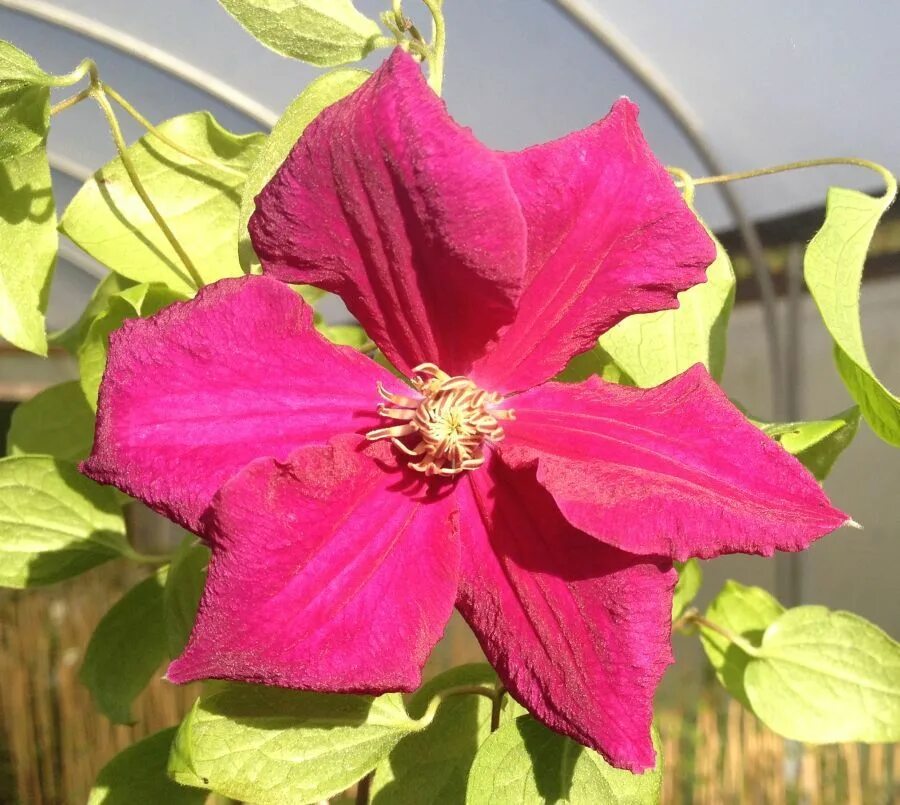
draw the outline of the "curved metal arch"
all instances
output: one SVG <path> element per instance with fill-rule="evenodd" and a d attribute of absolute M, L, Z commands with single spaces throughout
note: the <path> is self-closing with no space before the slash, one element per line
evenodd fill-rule
<path fill-rule="evenodd" d="M 0 0 L 1 7 L 69 31 L 90 40 L 101 43 L 138 60 L 150 64 L 161 71 L 232 107 L 263 126 L 272 128 L 280 115 L 217 77 L 170 53 L 129 34 L 42 0 Z"/>
<path fill-rule="evenodd" d="M 549 0 L 598 43 L 659 102 L 691 145 L 700 161 L 711 174 L 718 175 L 726 172 L 703 133 L 701 123 L 678 94 L 638 49 L 623 36 L 597 9 L 589 0 Z M 777 314 L 776 296 L 771 273 L 757 229 L 745 210 L 733 188 L 726 184 L 716 185 L 724 203 L 733 217 L 743 240 L 760 290 L 765 322 L 767 350 L 772 384 L 772 398 L 775 417 L 785 418 L 784 375 L 780 329 Z"/>

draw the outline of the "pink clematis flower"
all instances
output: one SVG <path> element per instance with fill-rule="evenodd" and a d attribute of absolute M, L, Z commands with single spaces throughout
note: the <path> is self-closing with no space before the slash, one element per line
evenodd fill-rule
<path fill-rule="evenodd" d="M 599 751 L 614 765 L 639 772 L 655 764 L 650 735 L 653 693 L 670 660 L 670 617 L 675 559 L 800 549 L 846 522 L 804 467 L 739 414 L 701 365 L 648 391 L 592 380 L 570 385 L 549 380 L 607 329 L 630 314 L 676 307 L 676 294 L 703 281 L 715 247 L 641 137 L 634 104 L 620 99 L 603 121 L 562 139 L 517 153 L 492 152 L 451 119 L 410 58 L 399 50 L 358 91 L 321 113 L 258 199 L 250 230 L 267 277 L 224 280 L 148 319 L 129 321 L 113 338 L 101 392 L 95 447 L 82 469 L 95 480 L 117 486 L 204 537 L 213 550 L 207 585 L 190 643 L 167 674 L 175 682 L 217 677 L 320 691 L 382 692 L 417 688 L 423 664 L 456 606 L 511 694 L 547 725 Z M 339 294 L 409 385 L 358 352 L 329 344 L 313 327 L 312 310 L 279 280 L 313 284 Z"/>

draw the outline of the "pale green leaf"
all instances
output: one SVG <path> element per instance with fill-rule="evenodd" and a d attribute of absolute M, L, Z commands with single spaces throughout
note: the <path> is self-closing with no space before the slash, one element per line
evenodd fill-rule
<path fill-rule="evenodd" d="M 195 620 L 201 596 L 204 588 L 210 552 L 206 546 L 199 543 L 192 535 L 184 539 L 173 557 L 167 577 L 164 595 L 165 623 L 169 656 L 173 658 L 179 656 L 186 645 Z"/>
<path fill-rule="evenodd" d="M 61 346 L 73 355 L 77 355 L 78 350 L 87 335 L 90 326 L 96 318 L 106 311 L 109 306 L 111 298 L 122 291 L 135 285 L 134 281 L 110 272 L 96 287 L 87 305 L 76 322 L 64 330 L 51 333 L 49 337 L 50 344 L 54 346 Z"/>
<path fill-rule="evenodd" d="M 367 352 L 374 350 L 375 346 L 363 328 L 358 325 L 330 325 L 322 323 L 316 327 L 330 342 L 342 346 L 348 346 L 358 350 Z"/>
<path fill-rule="evenodd" d="M 708 620 L 755 645 L 759 643 L 766 628 L 785 612 L 784 608 L 775 598 L 762 588 L 743 585 L 729 579 L 707 609 L 705 616 Z M 748 655 L 722 635 L 701 625 L 700 636 L 703 647 L 718 679 L 730 694 L 746 706 L 750 707 L 744 688 L 744 675 L 749 659 Z"/>
<path fill-rule="evenodd" d="M 760 655 L 749 660 L 744 676 L 744 687 L 753 711 L 772 730 L 790 739 L 811 743 L 825 743 L 857 741 L 871 743 L 900 741 L 900 645 L 877 627 L 853 613 L 832 611 L 820 606 L 804 606 L 788 610 L 766 629 L 760 648 Z"/>
<path fill-rule="evenodd" d="M 307 126 L 326 108 L 358 88 L 370 74 L 367 70 L 344 69 L 331 72 L 316 78 L 304 90 L 287 108 L 270 133 L 248 173 L 242 196 L 239 228 L 241 243 L 241 259 L 245 269 L 257 268 L 258 261 L 252 250 L 247 232 L 247 224 L 255 208 L 255 198 L 285 160 Z"/>
<path fill-rule="evenodd" d="M 377 766 L 373 779 L 371 792 L 373 805 L 434 805 L 464 801 L 468 774 L 478 748 L 491 733 L 492 702 L 485 696 L 469 693 L 443 698 L 431 723 L 424 730 L 409 735 L 401 740 L 386 759 Z M 495 687 L 498 683 L 496 674 L 488 664 L 480 663 L 456 667 L 430 680 L 409 701 L 409 712 L 414 717 L 422 717 L 433 698 L 450 689 L 465 686 Z"/>
<path fill-rule="evenodd" d="M 469 776 L 465 805 L 529 805 L 540 802 L 561 803 L 568 805 L 624 804 L 633 805 L 655 805 L 660 800 L 662 779 L 658 735 L 654 729 L 654 745 L 657 749 L 657 767 L 639 775 L 611 767 L 600 755 L 548 729 L 529 716 L 521 716 L 504 724 L 483 743 L 477 754 Z"/>
<path fill-rule="evenodd" d="M 866 354 L 860 319 L 859 300 L 865 257 L 876 226 L 896 195 L 896 181 L 887 174 L 889 188 L 883 197 L 875 198 L 855 190 L 832 187 L 827 194 L 825 222 L 808 246 L 804 262 L 804 277 L 825 324 L 835 343 L 835 355 L 838 369 L 848 390 L 861 409 L 862 415 L 880 438 L 900 448 L 900 399 L 894 395 L 877 379 Z"/>
<path fill-rule="evenodd" d="M 171 148 L 149 133 L 127 149 L 148 194 L 206 283 L 243 274 L 239 262 L 237 236 L 241 196 L 246 175 L 265 139 L 262 133 L 238 136 L 222 128 L 208 112 L 197 112 L 176 117 L 159 125 L 157 129 L 174 142 L 215 166 L 201 163 Z M 88 253 L 115 272 L 135 281 L 164 284 L 184 296 L 196 291 L 182 263 L 133 187 L 118 157 L 99 170 L 78 192 L 61 219 L 60 230 Z"/>
<path fill-rule="evenodd" d="M 170 756 L 169 773 L 179 783 L 208 788 L 231 798 L 250 801 L 257 805 L 301 805 L 326 799 L 350 787 L 383 760 L 403 737 L 425 726 L 409 717 L 398 693 L 377 697 L 313 693 L 265 687 L 232 684 L 199 699 L 180 727 Z"/>
<path fill-rule="evenodd" d="M 727 325 L 734 299 L 735 277 L 729 257 L 716 240 L 717 257 L 707 270 L 707 281 L 678 295 L 679 308 L 629 316 L 602 336 L 598 342 L 618 367 L 639 386 L 652 387 L 673 377 L 697 363 L 704 364 L 716 380 L 720 378 L 724 367 Z"/>
<path fill-rule="evenodd" d="M 41 454 L 64 460 L 77 461 L 87 457 L 92 447 L 94 432 L 94 414 L 77 380 L 46 388 L 30 400 L 20 404 L 14 409 L 7 438 L 7 451 L 10 455 Z"/>
<path fill-rule="evenodd" d="M 18 456 L 0 460 L 0 586 L 22 588 L 53 583 L 79 574 L 106 561 L 129 552 L 125 537 L 125 524 L 113 490 L 96 484 L 80 474 L 74 465 L 41 456 Z"/>
<path fill-rule="evenodd" d="M 79 676 L 80 680 L 89 690 L 98 709 L 112 721 L 121 724 L 132 723 L 131 704 L 147 685 L 166 657 L 166 639 L 163 602 L 165 571 L 160 571 L 132 588 L 111 608 L 101 620 L 89 641 Z"/>
<path fill-rule="evenodd" d="M 581 382 L 589 377 L 596 375 L 609 382 L 628 385 L 635 385 L 634 381 L 612 358 L 598 343 L 594 348 L 573 357 L 569 362 L 564 370 L 556 376 L 555 380 L 562 382 L 575 383 Z"/>
<path fill-rule="evenodd" d="M 860 409 L 855 406 L 826 420 L 786 423 L 755 423 L 768 435 L 777 441 L 789 452 L 794 455 L 821 481 L 827 477 L 840 454 L 849 446 L 857 432 L 860 418 Z"/>
<path fill-rule="evenodd" d="M 678 580 L 674 591 L 672 607 L 672 620 L 674 621 L 682 615 L 695 597 L 700 588 L 702 581 L 702 569 L 698 560 L 693 558 L 683 563 L 675 562 L 678 573 Z"/>
<path fill-rule="evenodd" d="M 156 733 L 130 746 L 115 756 L 101 771 L 90 793 L 87 805 L 201 805 L 209 797 L 207 792 L 177 784 L 169 778 L 166 771 L 168 756 L 177 728 L 169 728 Z"/>
<path fill-rule="evenodd" d="M 53 78 L 41 70 L 34 59 L 8 42 L 0 41 L 0 161 L 24 154 L 40 146 L 47 135 L 50 117 L 50 86 L 53 82 Z"/>
<path fill-rule="evenodd" d="M 0 162 L 0 292 L 0 336 L 19 348 L 41 355 L 46 355 L 45 314 L 51 277 L 56 258 L 58 243 L 56 216 L 49 165 L 44 147 L 39 146 L 19 156 Z"/>
<path fill-rule="evenodd" d="M 343 64 L 360 60 L 373 50 L 376 38 L 381 35 L 381 30 L 375 22 L 359 12 L 351 0 L 220 0 L 221 5 L 246 29 L 265 46 L 281 54 L 323 67 Z"/>
<path fill-rule="evenodd" d="M 107 310 L 92 321 L 77 351 L 81 385 L 84 395 L 92 409 L 96 408 L 98 391 L 106 365 L 110 334 L 121 327 L 126 319 L 150 315 L 182 297 L 165 285 L 143 283 L 128 288 L 115 294 L 108 299 Z"/>

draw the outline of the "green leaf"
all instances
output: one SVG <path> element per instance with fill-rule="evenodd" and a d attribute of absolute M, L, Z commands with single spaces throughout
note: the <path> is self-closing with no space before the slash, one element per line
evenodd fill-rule
<path fill-rule="evenodd" d="M 125 724 L 132 723 L 131 706 L 134 700 L 146 687 L 166 657 L 166 638 L 163 603 L 165 572 L 160 571 L 132 588 L 102 618 L 90 640 L 79 675 L 80 680 L 90 691 L 97 708 L 114 723 Z"/>
<path fill-rule="evenodd" d="M 208 797 L 207 792 L 177 784 L 168 777 L 166 769 L 169 751 L 177 729 L 173 727 L 156 733 L 128 747 L 113 758 L 101 771 L 90 793 L 88 805 L 196 805 L 202 805 Z"/>
<path fill-rule="evenodd" d="M 352 0 L 219 0 L 222 6 L 250 33 L 263 44 L 278 53 L 322 67 L 332 66 L 361 60 L 374 49 L 375 39 L 382 34 L 376 22 L 361 14 L 354 6 Z"/>
<path fill-rule="evenodd" d="M 76 322 L 64 330 L 51 333 L 49 337 L 50 345 L 61 346 L 73 355 L 77 355 L 78 350 L 86 337 L 90 326 L 96 318 L 106 311 L 109 306 L 111 298 L 122 291 L 135 285 L 133 281 L 114 273 L 110 272 L 96 287 L 87 305 Z"/>
<path fill-rule="evenodd" d="M 866 254 L 877 224 L 896 196 L 897 189 L 896 180 L 885 172 L 888 189 L 880 199 L 855 190 L 833 187 L 828 190 L 825 222 L 808 246 L 804 262 L 804 277 L 825 324 L 835 343 L 835 356 L 839 372 L 850 394 L 858 404 L 864 417 L 878 436 L 890 444 L 900 447 L 900 399 L 891 393 L 877 378 L 870 364 L 864 347 L 859 308 L 860 291 Z"/>
<path fill-rule="evenodd" d="M 29 400 L 18 405 L 13 412 L 7 438 L 7 451 L 9 455 L 34 454 L 43 454 L 70 461 L 77 461 L 86 457 L 91 451 L 94 432 L 94 414 L 78 382 L 70 381 L 45 389 Z"/>
<path fill-rule="evenodd" d="M 307 126 L 326 108 L 354 91 L 372 74 L 368 70 L 344 69 L 325 74 L 313 80 L 287 108 L 270 133 L 248 173 L 242 196 L 239 228 L 241 243 L 241 260 L 246 270 L 254 269 L 260 264 L 252 249 L 247 232 L 247 224 L 255 208 L 255 198 L 285 160 Z M 309 299 L 304 291 L 304 296 L 311 304 L 314 299 Z"/>
<path fill-rule="evenodd" d="M 113 490 L 96 484 L 80 474 L 74 465 L 42 456 L 18 456 L 0 460 L 0 586 L 19 588 L 50 584 L 79 574 L 110 559 L 131 552 L 125 537 L 125 524 Z"/>
<path fill-rule="evenodd" d="M 363 328 L 358 325 L 329 325 L 324 323 L 317 324 L 317 329 L 332 343 L 342 346 L 348 346 L 360 351 L 369 351 L 374 350 L 375 346 Z"/>
<path fill-rule="evenodd" d="M 671 378 L 698 363 L 703 363 L 715 379 L 720 379 L 724 367 L 727 325 L 734 299 L 735 278 L 730 259 L 720 244 L 716 241 L 717 256 L 707 271 L 707 281 L 678 295 L 679 305 L 676 309 L 630 316 L 602 336 L 598 342 L 619 368 L 639 386 L 651 387 Z"/>
<path fill-rule="evenodd" d="M 264 142 L 264 134 L 236 135 L 222 128 L 208 112 L 197 112 L 173 118 L 156 127 L 163 134 L 197 156 L 217 165 L 203 164 L 176 151 L 149 133 L 127 149 L 146 191 L 206 283 L 241 274 L 237 238 L 241 194 L 246 175 Z M 104 166 L 81 188 L 64 213 L 60 229 L 81 248 L 115 272 L 140 283 L 160 283 L 185 296 L 196 290 L 182 263 L 134 189 L 119 157 Z"/>
<path fill-rule="evenodd" d="M 785 612 L 784 607 L 763 588 L 745 586 L 729 579 L 707 609 L 705 617 L 712 622 L 743 638 L 754 645 L 759 643 L 765 630 Z M 700 633 L 701 642 L 720 682 L 732 696 L 750 709 L 750 705 L 744 687 L 744 675 L 749 659 L 748 655 L 717 632 L 701 626 Z"/>
<path fill-rule="evenodd" d="M 672 621 L 676 620 L 682 615 L 693 600 L 700 588 L 703 576 L 701 566 L 698 560 L 694 558 L 683 563 L 679 562 L 675 563 L 678 573 L 678 580 L 675 587 L 672 606 Z"/>
<path fill-rule="evenodd" d="M 760 656 L 750 659 L 745 672 L 744 686 L 753 711 L 772 730 L 790 739 L 811 743 L 824 743 L 858 741 L 871 743 L 900 741 L 900 645 L 877 627 L 853 613 L 832 611 L 820 606 L 804 606 L 788 610 L 766 629 L 760 648 Z"/>
<path fill-rule="evenodd" d="M 144 283 L 127 288 L 115 294 L 108 299 L 107 309 L 91 323 L 77 353 L 79 367 L 81 388 L 92 409 L 96 409 L 99 386 L 106 366 L 110 334 L 121 327 L 126 319 L 150 315 L 182 297 L 165 285 Z"/>
<path fill-rule="evenodd" d="M 564 370 L 556 376 L 555 380 L 562 382 L 575 383 L 581 382 L 589 377 L 596 375 L 610 382 L 627 385 L 635 385 L 634 381 L 612 358 L 598 343 L 593 349 L 575 356 L 571 359 Z"/>
<path fill-rule="evenodd" d="M 373 805 L 434 805 L 464 801 L 468 774 L 478 748 L 491 733 L 492 701 L 478 693 L 449 696 L 441 701 L 433 721 L 424 730 L 409 735 L 401 740 L 386 759 L 376 768 L 371 790 Z M 462 686 L 482 686 L 495 687 L 498 683 L 496 674 L 488 664 L 480 663 L 456 667 L 430 680 L 409 701 L 409 712 L 414 717 L 423 717 L 429 702 L 443 691 Z"/>
<path fill-rule="evenodd" d="M 42 71 L 34 59 L 8 42 L 0 41 L 0 161 L 22 155 L 40 146 L 47 134 L 50 118 L 50 87 L 53 82 L 53 77 Z"/>
<path fill-rule="evenodd" d="M 658 734 L 654 728 L 654 745 L 657 749 L 657 767 L 639 775 L 611 767 L 600 755 L 548 729 L 529 716 L 521 716 L 502 726 L 487 739 L 478 752 L 469 776 L 466 805 L 493 805 L 498 802 L 507 805 L 530 805 L 537 802 L 565 803 L 569 805 L 623 804 L 638 805 L 659 803 L 662 779 Z"/>
<path fill-rule="evenodd" d="M 251 801 L 257 805 L 271 805 L 312 803 L 331 797 L 358 781 L 384 759 L 403 737 L 426 726 L 409 718 L 398 693 L 377 697 L 312 693 L 256 686 L 230 684 L 199 699 L 180 727 L 170 758 L 169 773 L 179 783 L 207 788 L 234 799 Z"/>
<path fill-rule="evenodd" d="M 860 417 L 860 409 L 855 406 L 826 420 L 786 423 L 755 423 L 768 435 L 777 441 L 789 452 L 794 455 L 821 481 L 827 477 L 840 454 L 848 447 L 857 433 Z"/>
<path fill-rule="evenodd" d="M 201 596 L 204 588 L 210 552 L 207 547 L 197 542 L 193 536 L 188 536 L 183 541 L 173 557 L 166 580 L 164 595 L 165 627 L 169 657 L 175 658 L 180 655 L 186 645 L 195 620 Z"/>
<path fill-rule="evenodd" d="M 0 336 L 23 350 L 43 355 L 47 352 L 45 318 L 50 282 L 58 247 L 55 207 L 52 190 L 50 169 L 45 149 L 41 145 L 19 156 L 0 162 L 0 288 Z"/>

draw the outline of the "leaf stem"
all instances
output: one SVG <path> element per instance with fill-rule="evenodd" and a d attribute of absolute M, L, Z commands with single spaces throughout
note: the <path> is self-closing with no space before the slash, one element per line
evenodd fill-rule
<path fill-rule="evenodd" d="M 720 635 L 736 646 L 749 656 L 754 657 L 759 657 L 763 656 L 761 649 L 753 645 L 743 637 L 735 633 L 729 629 L 708 619 L 699 613 L 697 609 L 691 608 L 679 619 L 679 623 L 694 623 L 703 628 L 708 629 Z"/>
<path fill-rule="evenodd" d="M 88 87 L 71 96 L 68 97 L 52 106 L 50 110 L 50 115 L 53 116 L 63 111 L 76 105 L 91 96 L 91 88 Z"/>
<path fill-rule="evenodd" d="M 494 707 L 498 707 L 497 703 L 501 701 L 504 690 L 487 686 L 475 685 L 465 685 L 438 691 L 430 701 L 424 714 L 419 720 L 423 727 L 428 726 L 433 720 L 437 710 L 444 699 L 454 696 L 467 695 L 479 695 L 488 698 L 492 703 Z"/>
<path fill-rule="evenodd" d="M 891 197 L 897 193 L 897 180 L 889 170 L 880 164 L 859 158 L 847 157 L 832 157 L 800 161 L 747 171 L 696 178 L 692 180 L 695 186 L 719 184 L 815 167 L 846 165 L 864 168 L 878 173 L 886 185 L 885 197 Z M 677 176 L 679 181 L 683 182 L 686 172 L 679 168 L 669 167 L 669 172 Z"/>
<path fill-rule="evenodd" d="M 91 74 L 96 75 L 96 64 L 90 59 L 84 59 L 74 70 L 69 73 L 52 77 L 52 86 L 57 87 L 66 87 L 71 86 L 77 83 L 86 75 Z"/>
<path fill-rule="evenodd" d="M 208 159 L 190 151 L 159 130 L 129 102 L 121 95 L 105 82 L 101 82 L 102 88 L 106 95 L 114 101 L 128 114 L 156 138 L 177 152 L 199 163 L 215 169 L 245 178 L 247 173 L 235 169 L 227 165 Z"/>
<path fill-rule="evenodd" d="M 428 83 L 436 94 L 440 95 L 442 90 L 446 37 L 445 23 L 442 11 L 442 0 L 423 0 L 424 5 L 428 8 L 433 20 L 432 33 L 432 42 L 428 51 L 429 73 Z"/>
<path fill-rule="evenodd" d="M 129 560 L 141 564 L 161 565 L 170 563 L 173 558 L 173 554 L 165 554 L 151 555 L 141 553 L 129 547 L 126 553 L 122 554 Z"/>
<path fill-rule="evenodd" d="M 198 289 L 204 285 L 202 277 L 155 205 L 150 198 L 127 151 L 127 146 L 116 116 L 102 85 L 99 81 L 92 81 L 91 94 L 105 115 L 115 144 L 124 168 L 135 190 L 165 237 L 181 261 L 189 276 L 186 279 Z"/>

